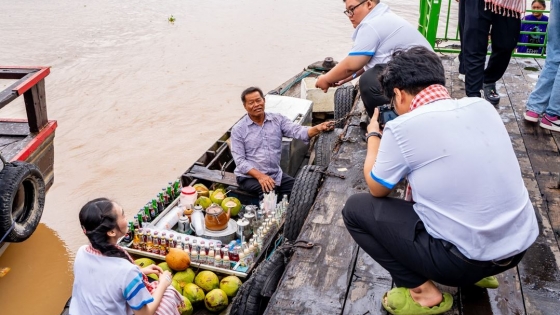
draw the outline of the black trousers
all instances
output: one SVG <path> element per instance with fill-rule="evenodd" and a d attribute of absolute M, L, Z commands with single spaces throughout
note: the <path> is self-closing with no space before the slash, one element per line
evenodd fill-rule
<path fill-rule="evenodd" d="M 519 36 L 521 24 L 519 18 L 495 13 L 490 10 L 485 10 L 485 0 L 460 0 L 459 5 L 459 25 L 461 41 L 461 51 L 460 59 L 461 65 L 459 71 L 465 74 L 465 85 L 466 95 L 470 97 L 480 97 L 483 84 L 492 84 L 498 81 L 503 75 L 508 67 L 511 55 L 516 46 Z M 492 52 L 486 70 L 485 65 L 489 33 L 492 41 Z"/>
<path fill-rule="evenodd" d="M 350 197 L 346 203 L 342 213 L 345 224 L 349 232 L 358 245 L 385 269 L 389 271 L 397 287 L 415 288 L 427 281 L 432 280 L 447 286 L 460 286 L 471 285 L 485 277 L 500 273 L 517 265 L 522 258 L 525 251 L 510 258 L 495 262 L 491 261 L 486 262 L 470 260 L 461 254 L 453 244 L 431 237 L 426 231 L 422 222 L 413 209 L 413 203 L 393 198 L 377 198 L 368 193 L 362 193 Z"/>
<path fill-rule="evenodd" d="M 241 177 L 237 176 L 236 179 L 239 186 L 242 190 L 259 195 L 259 199 L 262 200 L 263 198 L 263 193 L 262 188 L 260 184 L 257 179 L 250 177 Z M 281 181 L 281 185 L 275 187 L 275 191 L 277 195 L 278 200 L 280 200 L 285 193 L 289 199 L 294 183 L 294 178 L 284 173 L 283 173 Z"/>
<path fill-rule="evenodd" d="M 366 71 L 360 76 L 359 85 L 361 97 L 369 117 L 372 117 L 375 107 L 386 104 L 390 103 L 390 100 L 383 95 L 381 84 L 378 78 L 381 73 L 385 68 L 387 64 L 378 64 L 371 68 Z"/>

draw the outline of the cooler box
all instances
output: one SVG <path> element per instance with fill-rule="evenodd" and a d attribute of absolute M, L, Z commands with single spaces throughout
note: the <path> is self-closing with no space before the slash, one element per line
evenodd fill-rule
<path fill-rule="evenodd" d="M 313 102 L 306 99 L 275 95 L 266 95 L 266 112 L 283 114 L 295 123 L 305 126 L 311 126 L 312 118 L 312 112 Z M 282 144 L 281 167 L 283 171 L 291 176 L 295 176 L 308 151 L 308 144 L 307 144 L 300 140 L 283 137 Z"/>

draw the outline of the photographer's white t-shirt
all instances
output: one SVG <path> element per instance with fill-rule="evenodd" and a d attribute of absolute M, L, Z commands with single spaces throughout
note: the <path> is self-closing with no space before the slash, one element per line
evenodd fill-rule
<path fill-rule="evenodd" d="M 483 261 L 506 258 L 524 251 L 533 243 L 538 235 L 538 227 L 535 215 L 509 135 L 500 117 L 492 105 L 480 98 L 465 98 L 458 100 L 449 99 L 437 101 L 420 107 L 391 121 L 386 124 L 375 164 L 371 172 L 372 178 L 386 187 L 391 188 L 406 176 L 412 188 L 414 209 L 424 224 L 428 233 L 433 237 L 451 242 L 468 258 Z"/>

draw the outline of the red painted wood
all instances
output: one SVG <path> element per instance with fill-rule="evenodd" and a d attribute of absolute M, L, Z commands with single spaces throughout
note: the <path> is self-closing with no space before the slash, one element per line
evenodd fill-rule
<path fill-rule="evenodd" d="M 28 79 L 13 89 L 18 92 L 18 96 L 23 94 L 24 93 L 36 84 L 41 80 L 45 78 L 50 72 L 50 68 L 48 67 L 39 67 L 40 70 L 35 73 Z"/>
<path fill-rule="evenodd" d="M 54 132 L 57 127 L 57 120 L 53 120 L 48 122 L 48 123 L 33 139 L 30 143 L 17 154 L 13 157 L 12 161 L 18 160 L 19 161 L 24 161 Z"/>

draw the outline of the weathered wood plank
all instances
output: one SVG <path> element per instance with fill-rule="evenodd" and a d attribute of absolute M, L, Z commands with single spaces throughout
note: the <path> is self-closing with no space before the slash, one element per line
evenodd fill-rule
<path fill-rule="evenodd" d="M 229 172 L 223 172 L 216 170 L 211 170 L 205 167 L 197 165 L 194 165 L 188 172 L 184 174 L 184 175 L 205 180 L 207 180 L 233 186 L 237 186 L 236 178 L 234 174 Z"/>
<path fill-rule="evenodd" d="M 3 121 L 5 122 L 0 122 L 0 137 L 3 136 L 16 136 L 25 137 L 29 135 L 30 131 L 27 122 L 13 122 Z"/>
<path fill-rule="evenodd" d="M 39 132 L 48 122 L 46 103 L 45 86 L 45 82 L 43 78 L 39 82 L 24 93 L 24 99 L 28 121 L 30 132 Z"/>
<path fill-rule="evenodd" d="M 359 117 L 356 117 L 356 124 L 349 123 L 346 132 L 346 137 L 359 139 L 355 142 L 344 142 L 330 164 L 329 169 L 336 172 L 338 168 L 346 168 L 344 180 L 332 177 L 326 178 L 302 230 L 299 238 L 316 244 L 312 249 L 297 249 L 287 267 L 281 284 L 271 299 L 265 314 L 341 314 L 349 285 L 358 249 L 344 225 L 340 209 L 341 210 L 348 197 L 356 193 L 365 191 L 366 187 L 362 171 L 366 148 L 366 143 L 360 139 L 363 132 L 359 127 Z"/>
<path fill-rule="evenodd" d="M 555 235 L 558 225 L 557 219 L 560 208 L 557 204 L 546 203 L 546 199 L 558 198 L 558 191 L 553 191 L 547 187 L 548 183 L 539 174 L 542 170 L 547 169 L 552 165 L 559 165 L 558 149 L 549 132 L 542 129 L 535 124 L 526 123 L 523 118 L 527 96 L 531 92 L 529 77 L 522 72 L 526 71 L 513 59 L 504 78 L 504 87 L 511 102 L 511 107 L 505 106 L 499 108 L 507 114 L 506 120 L 513 116 L 517 121 L 517 129 L 513 123 L 505 122 L 511 137 L 514 148 L 519 160 L 524 180 L 535 208 L 541 231 L 534 245 L 530 247 L 518 267 L 525 307 L 528 314 L 557 314 L 560 303 L 560 253 Z"/>

